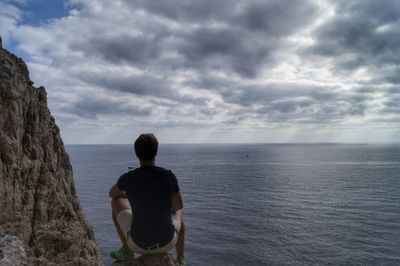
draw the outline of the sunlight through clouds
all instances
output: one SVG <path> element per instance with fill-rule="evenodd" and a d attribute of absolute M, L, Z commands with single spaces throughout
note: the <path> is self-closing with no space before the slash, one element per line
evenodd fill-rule
<path fill-rule="evenodd" d="M 400 92 L 397 88 L 400 83 L 400 31 L 400 5 L 398 1 L 288 1 L 233 1 L 229 0 L 188 2 L 183 0 L 155 1 L 129 0 L 111 1 L 71 0 L 64 3 L 65 9 L 36 16 L 46 19 L 37 24 L 23 18 L 36 10 L 29 10 L 29 4 L 0 0 L 0 32 L 5 47 L 26 59 L 36 86 L 46 86 L 51 110 L 67 143 L 129 143 L 133 135 L 145 130 L 160 135 L 163 142 L 374 142 L 397 141 L 400 118 Z"/>

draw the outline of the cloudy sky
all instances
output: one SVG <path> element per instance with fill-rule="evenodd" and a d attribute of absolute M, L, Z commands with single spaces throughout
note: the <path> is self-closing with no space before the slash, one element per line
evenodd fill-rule
<path fill-rule="evenodd" d="M 50 108 L 60 128 L 65 143 L 130 143 L 140 132 L 154 132 L 163 143 L 239 142 L 399 142 L 400 126 L 400 0 L 334 0 L 265 0 L 261 1 L 237 0 L 160 0 L 0 0 L 0 34 L 3 38 L 3 46 L 23 58 L 29 66 L 31 78 L 37 86 L 46 86 Z"/>

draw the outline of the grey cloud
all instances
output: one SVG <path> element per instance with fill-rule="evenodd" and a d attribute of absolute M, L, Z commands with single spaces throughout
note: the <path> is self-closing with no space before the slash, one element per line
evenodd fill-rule
<path fill-rule="evenodd" d="M 383 81 L 386 82 L 399 85 L 400 83 L 400 58 L 398 64 L 396 64 L 396 67 L 390 71 L 382 71 L 383 73 L 381 74 L 382 78 Z M 399 54 L 400 52 L 400 47 L 399 49 Z M 400 41 L 399 44 L 400 46 Z M 400 57 L 399 55 L 396 56 L 398 56 Z M 400 32 L 399 33 L 400 35 Z"/>
<path fill-rule="evenodd" d="M 361 86 L 363 87 L 356 87 L 352 88 L 352 90 L 354 94 L 364 98 L 365 100 L 365 97 L 373 97 L 374 94 L 378 93 L 382 93 L 390 97 L 392 95 L 400 94 L 400 87 L 398 86 L 386 86 L 382 88 L 381 86 L 371 86 L 365 87 Z"/>
<path fill-rule="evenodd" d="M 148 12 L 168 18 L 173 20 L 186 21 L 201 21 L 213 19 L 223 19 L 233 13 L 235 6 L 240 2 L 233 0 L 221 0 L 217 1 L 213 0 L 193 1 L 177 0 L 150 1 L 144 0 L 135 0 L 137 1 L 126 0 L 125 2 L 130 6 L 134 8 L 146 10 Z"/>
<path fill-rule="evenodd" d="M 178 52 L 183 55 L 186 60 L 186 65 L 195 68 L 203 68 L 208 69 L 212 68 L 223 71 L 228 70 L 232 70 L 242 76 L 247 77 L 255 77 L 263 65 L 271 65 L 275 63 L 276 58 L 273 57 L 276 51 L 284 48 L 285 44 L 279 37 L 284 36 L 309 23 L 315 14 L 316 8 L 308 1 L 297 1 L 289 5 L 286 1 L 253 1 L 251 2 L 243 1 L 237 3 L 235 10 L 239 9 L 239 12 L 233 11 L 225 19 L 221 21 L 223 26 L 213 26 L 203 25 L 187 33 L 183 33 L 179 34 L 182 41 L 178 46 Z M 218 22 L 218 17 L 213 18 Z"/>
<path fill-rule="evenodd" d="M 269 43 L 267 40 L 261 41 L 258 36 L 254 36 L 246 32 L 239 29 L 227 28 L 199 28 L 183 36 L 183 42 L 179 45 L 178 52 L 184 56 L 186 60 L 186 66 L 193 68 L 215 69 L 225 71 L 230 69 L 238 73 L 243 76 L 250 77 L 255 76 L 263 63 L 266 63 L 272 59 L 268 59 L 269 52 L 274 49 L 276 44 L 272 39 Z"/>
<path fill-rule="evenodd" d="M 115 63 L 126 62 L 138 64 L 144 64 L 153 59 L 157 58 L 159 55 L 160 47 L 158 47 L 158 37 L 146 35 L 140 36 L 128 36 L 124 34 L 112 35 L 94 36 L 88 39 L 74 41 L 69 45 L 74 50 L 78 49 L 85 52 L 89 56 L 101 56 L 106 60 Z"/>
<path fill-rule="evenodd" d="M 400 118 L 378 118 L 374 119 L 370 119 L 369 122 L 376 123 L 381 123 L 396 124 L 400 124 Z"/>
<path fill-rule="evenodd" d="M 357 88 L 353 88 L 353 90 L 355 93 L 362 94 L 366 94 L 366 95 L 374 93 L 377 91 L 377 88 L 371 87 L 359 87 Z"/>
<path fill-rule="evenodd" d="M 290 99 L 277 102 L 267 103 L 257 110 L 263 120 L 270 122 L 285 122 L 308 123 L 331 123 L 340 122 L 344 117 L 351 116 L 363 116 L 366 108 L 364 103 L 353 104 L 350 102 L 334 102 L 334 101 L 322 103 L 309 99 L 306 100 Z"/>
<path fill-rule="evenodd" d="M 367 108 L 368 101 L 374 96 L 355 92 L 347 92 L 335 87 L 330 87 L 318 85 L 303 85 L 287 83 L 278 83 L 261 86 L 260 85 L 244 86 L 231 86 L 221 88 L 221 94 L 224 98 L 225 102 L 232 103 L 248 109 L 244 112 L 250 113 L 253 109 L 264 121 L 273 122 L 298 121 L 301 123 L 328 123 L 337 122 L 347 116 L 363 116 Z"/>
<path fill-rule="evenodd" d="M 400 87 L 390 87 L 392 88 L 388 88 L 387 91 L 388 93 L 393 94 L 400 94 Z"/>
<path fill-rule="evenodd" d="M 255 77 L 263 66 L 274 64 L 277 59 L 273 56 L 275 52 L 288 47 L 283 37 L 310 23 L 317 13 L 317 7 L 310 1 L 303 0 L 299 1 L 233 1 L 229 0 L 219 1 L 193 1 L 176 0 L 172 1 L 124 1 L 126 9 L 136 10 L 143 10 L 154 15 L 167 17 L 180 27 L 170 27 L 156 20 L 139 21 L 134 24 L 135 29 L 143 34 L 139 36 L 132 36 L 127 29 L 114 34 L 103 34 L 95 31 L 84 39 L 77 39 L 70 44 L 71 49 L 81 51 L 88 56 L 101 57 L 109 62 L 116 64 L 121 62 L 151 68 L 163 67 L 174 69 L 183 69 L 190 68 L 196 71 L 202 71 L 212 69 L 226 72 L 232 71 L 246 78 Z M 162 57 L 168 53 L 180 56 L 168 59 Z"/>
<path fill-rule="evenodd" d="M 125 92 L 137 95 L 146 96 L 169 97 L 173 96 L 175 92 L 171 90 L 170 86 L 168 86 L 168 81 L 155 77 L 151 75 L 141 74 L 137 74 L 127 75 L 124 73 L 114 73 L 92 72 L 84 72 L 77 74 L 80 79 L 90 84 L 98 86 L 110 90 Z"/>
<path fill-rule="evenodd" d="M 396 97 L 391 97 L 384 102 L 383 104 L 384 106 L 381 112 L 385 114 L 400 114 L 400 96 L 394 96 Z"/>
<path fill-rule="evenodd" d="M 197 89 L 212 90 L 219 90 L 222 88 L 230 87 L 235 84 L 234 83 L 231 78 L 225 77 L 217 77 L 211 74 L 206 72 L 198 78 L 194 79 L 188 79 L 184 81 L 184 85 L 192 87 Z"/>
<path fill-rule="evenodd" d="M 147 97 L 150 101 L 167 106 L 175 106 L 183 104 L 202 105 L 206 104 L 208 98 L 188 95 L 181 95 L 178 91 L 175 85 L 166 79 L 161 78 L 150 74 L 135 74 L 127 75 L 124 73 L 112 73 L 82 72 L 77 75 L 81 80 L 86 82 L 89 84 L 98 86 L 111 91 L 118 91 L 136 95 L 140 97 Z M 159 99 L 166 99 L 170 102 L 160 102 Z"/>
<path fill-rule="evenodd" d="M 339 70 L 353 70 L 362 67 L 376 66 L 380 67 L 384 65 L 392 64 L 396 65 L 400 64 L 400 59 L 399 55 L 400 51 L 400 2 L 396 0 L 384 0 L 380 1 L 368 0 L 360 0 L 356 1 L 335 1 L 336 7 L 336 15 L 319 27 L 315 33 L 316 44 L 307 49 L 307 54 L 316 54 L 329 57 L 334 57 L 336 62 L 336 68 Z M 400 73 L 396 71 L 397 77 Z M 398 82 L 397 79 L 392 82 Z"/>
<path fill-rule="evenodd" d="M 320 86 L 316 85 L 302 85 L 294 83 L 273 83 L 275 84 L 261 85 L 253 85 L 243 86 L 237 85 L 224 89 L 221 93 L 225 100 L 232 103 L 248 106 L 265 102 L 270 102 L 284 99 L 286 98 L 305 97 L 320 101 L 330 100 L 339 98 L 335 87 Z"/>
<path fill-rule="evenodd" d="M 189 2 L 184 0 L 150 1 L 143 0 L 129 1 L 125 2 L 130 6 L 137 9 L 142 9 L 148 12 L 168 18 L 178 22 L 191 23 L 218 22 L 235 27 L 240 26 L 247 30 L 262 31 L 277 36 L 282 36 L 290 33 L 310 22 L 317 12 L 317 8 L 312 1 L 306 0 L 274 0 L 264 1 L 260 0 L 252 1 L 221 0 L 217 1 L 212 0 L 194 1 Z"/>
<path fill-rule="evenodd" d="M 241 44 L 241 35 L 244 33 L 233 30 L 229 28 L 222 28 L 218 29 L 212 28 L 199 28 L 187 34 L 182 36 L 184 40 L 183 44 L 179 45 L 182 46 L 177 50 L 185 55 L 187 59 L 196 61 L 209 56 L 222 56 L 231 54 L 236 51 Z"/>
<path fill-rule="evenodd" d="M 261 109 L 263 113 L 267 111 L 271 112 L 272 111 L 282 113 L 294 113 L 300 109 L 303 109 L 308 107 L 314 104 L 314 103 L 315 102 L 310 99 L 296 99 L 292 100 L 285 100 L 281 101 L 273 102 L 266 108 Z"/>
<path fill-rule="evenodd" d="M 229 79 L 219 78 L 210 78 L 204 77 L 197 80 L 193 80 L 188 83 L 200 89 L 208 88 L 213 90 L 221 95 L 226 103 L 234 104 L 243 108 L 243 113 L 256 113 L 264 120 L 271 122 L 295 121 L 311 123 L 330 123 L 339 121 L 347 116 L 363 116 L 368 108 L 368 101 L 374 97 L 375 89 L 371 88 L 359 88 L 349 91 L 344 91 L 340 87 L 323 85 L 309 84 L 302 84 L 286 82 L 277 82 L 263 85 L 257 84 L 239 85 Z M 230 122 L 236 123 L 235 118 Z"/>
<path fill-rule="evenodd" d="M 74 102 L 68 106 L 58 109 L 63 112 L 67 112 L 84 118 L 95 119 L 99 115 L 111 115 L 134 116 L 149 116 L 153 111 L 148 107 L 135 106 L 130 103 L 126 101 L 114 99 L 107 97 L 95 95 L 90 96 L 88 95 L 80 97 L 76 102 Z"/>
<path fill-rule="evenodd" d="M 192 132 L 196 129 L 203 128 L 207 128 L 211 127 L 209 121 L 187 121 L 183 120 L 171 119 L 172 120 L 167 120 L 157 121 L 156 127 L 159 129 L 165 128 L 172 129 L 178 129 L 189 130 L 189 132 Z M 137 124 L 140 125 L 140 123 Z"/>
<path fill-rule="evenodd" d="M 251 1 L 243 2 L 243 7 L 236 17 L 232 18 L 233 22 L 244 27 L 245 29 L 253 31 L 260 31 L 276 37 L 285 36 L 294 32 L 298 29 L 312 22 L 314 17 L 317 13 L 318 9 L 311 1 L 303 0 L 299 1 L 285 0 L 280 0 L 278 1 Z"/>

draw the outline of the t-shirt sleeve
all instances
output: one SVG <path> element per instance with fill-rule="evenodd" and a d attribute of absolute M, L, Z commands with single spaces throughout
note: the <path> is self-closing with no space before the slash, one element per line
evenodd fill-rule
<path fill-rule="evenodd" d="M 177 179 L 174 173 L 173 174 L 171 170 L 170 173 L 172 178 L 170 179 L 172 180 L 173 192 L 176 193 L 180 191 L 180 190 Z"/>
<path fill-rule="evenodd" d="M 122 191 L 126 191 L 127 184 L 127 180 L 128 176 L 127 174 L 124 174 L 118 179 L 117 184 L 118 189 Z"/>

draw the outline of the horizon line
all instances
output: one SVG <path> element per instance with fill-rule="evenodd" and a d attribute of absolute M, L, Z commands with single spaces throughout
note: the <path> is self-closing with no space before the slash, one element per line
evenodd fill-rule
<path fill-rule="evenodd" d="M 395 144 L 399 145 L 400 142 L 195 142 L 191 143 L 163 142 L 158 143 L 164 145 L 178 145 L 176 144 L 183 145 L 302 145 L 306 144 L 321 145 L 323 144 L 328 145 L 366 145 L 389 144 Z M 88 145 L 86 146 L 95 145 L 133 145 L 133 143 L 64 143 L 65 146 L 70 145 Z"/>

